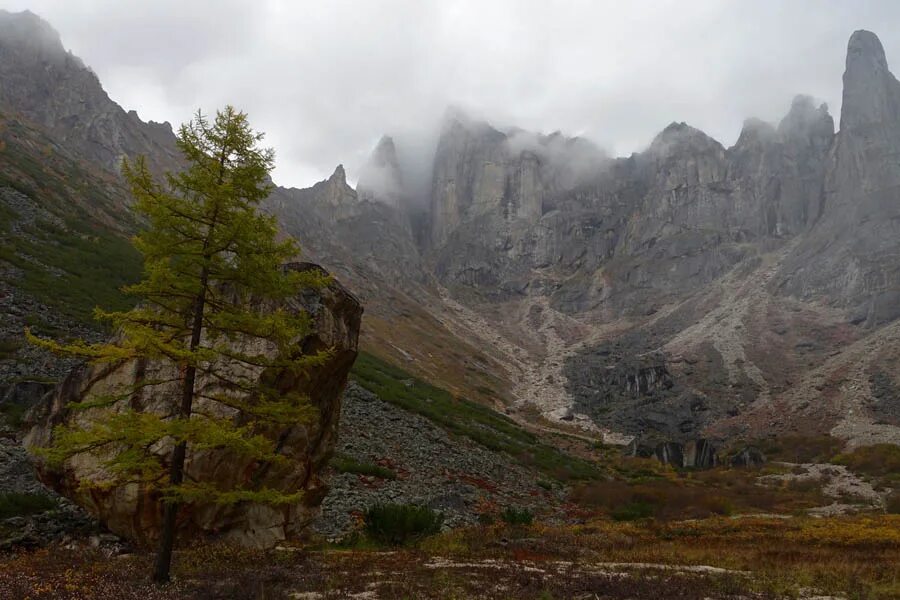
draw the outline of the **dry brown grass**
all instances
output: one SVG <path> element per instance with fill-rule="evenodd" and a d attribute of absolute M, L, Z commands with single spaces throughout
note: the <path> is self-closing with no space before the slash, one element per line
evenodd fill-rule
<path fill-rule="evenodd" d="M 632 518 L 650 517 L 664 521 L 746 513 L 772 513 L 793 514 L 805 509 L 830 503 L 822 494 L 820 480 L 786 482 L 780 486 L 762 486 L 757 483 L 758 476 L 769 472 L 773 467 L 764 469 L 717 468 L 708 470 L 679 472 L 663 467 L 654 461 L 644 461 L 639 464 L 630 458 L 629 481 L 617 480 L 588 482 L 573 488 L 570 498 L 573 503 L 584 509 L 610 515 L 621 520 Z"/>

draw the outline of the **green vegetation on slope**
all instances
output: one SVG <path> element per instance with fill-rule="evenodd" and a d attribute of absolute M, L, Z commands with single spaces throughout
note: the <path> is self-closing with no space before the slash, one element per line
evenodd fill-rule
<path fill-rule="evenodd" d="M 360 385 L 386 401 L 427 418 L 450 432 L 467 437 L 494 451 L 507 453 L 524 464 L 535 467 L 547 475 L 561 481 L 597 479 L 605 473 L 599 466 L 589 461 L 571 456 L 543 442 L 509 418 L 485 406 L 460 398 L 454 398 L 449 392 L 426 383 L 370 354 L 361 352 L 350 375 Z"/>
<path fill-rule="evenodd" d="M 370 538 L 382 544 L 395 545 L 403 545 L 440 532 L 443 521 L 443 515 L 425 506 L 398 504 L 377 504 L 366 511 L 364 516 L 366 532 Z"/>
<path fill-rule="evenodd" d="M 0 113 L 0 187 L 10 188 L 27 197 L 38 212 L 26 217 L 4 202 L 0 202 L 0 262 L 14 266 L 17 274 L 7 274 L 10 283 L 66 317 L 85 324 L 93 324 L 93 310 L 97 305 L 110 310 L 126 310 L 133 302 L 119 291 L 122 286 L 137 281 L 141 273 L 141 258 L 127 238 L 127 232 L 134 229 L 134 218 L 124 204 L 126 192 L 117 179 L 98 170 L 93 170 L 70 155 L 39 130 L 16 118 Z"/>
<path fill-rule="evenodd" d="M 392 470 L 370 462 L 362 462 L 346 455 L 338 454 L 332 458 L 329 464 L 340 473 L 348 473 L 368 476 L 392 480 L 397 478 L 396 473 Z"/>
<path fill-rule="evenodd" d="M 128 240 L 113 233 L 101 226 L 92 226 L 84 221 L 70 220 L 63 229 L 47 222 L 38 222 L 28 230 L 29 236 L 18 237 L 13 241 L 0 242 L 0 259 L 20 268 L 22 275 L 14 283 L 41 302 L 56 309 L 66 316 L 83 323 L 91 323 L 96 305 L 108 310 L 125 310 L 134 302 L 120 291 L 123 286 L 135 282 L 141 273 L 141 257 Z"/>

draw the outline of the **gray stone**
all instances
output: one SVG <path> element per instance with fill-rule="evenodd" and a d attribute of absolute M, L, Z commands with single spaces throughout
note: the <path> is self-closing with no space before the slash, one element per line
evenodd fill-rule
<path fill-rule="evenodd" d="M 200 501 L 182 507 L 178 533 L 186 539 L 200 535 L 221 536 L 245 546 L 269 547 L 285 539 L 297 537 L 315 516 L 326 488 L 319 476 L 334 447 L 340 410 L 340 396 L 356 355 L 362 310 L 359 301 L 335 281 L 320 290 L 307 290 L 278 306 L 284 310 L 309 313 L 313 326 L 310 335 L 296 341 L 297 352 L 311 353 L 330 349 L 329 359 L 299 378 L 287 369 L 264 374 L 280 390 L 306 395 L 319 414 L 312 422 L 260 432 L 279 442 L 280 451 L 293 459 L 282 466 L 260 464 L 248 457 L 219 448 L 188 449 L 185 470 L 185 479 L 209 483 L 223 490 L 247 484 L 288 492 L 303 491 L 300 502 L 278 508 L 252 502 L 224 505 Z M 107 411 L 123 409 L 172 414 L 179 395 L 178 366 L 166 360 L 129 360 L 115 365 L 89 365 L 76 369 L 44 404 L 35 408 L 35 425 L 24 440 L 27 447 L 45 447 L 52 443 L 55 426 L 63 423 L 87 427 Z M 94 486 L 90 483 L 104 483 L 103 453 L 116 450 L 104 449 L 97 453 L 83 452 L 68 459 L 58 468 L 38 460 L 37 471 L 43 482 L 87 510 L 113 532 L 142 545 L 151 545 L 158 535 L 162 514 L 159 493 L 132 483 Z M 67 407 L 71 402 L 83 401 L 87 394 L 115 393 L 145 379 L 168 382 L 146 388 L 107 407 L 75 411 Z M 211 400 L 198 398 L 196 409 L 241 422 L 241 412 Z M 218 393 L 218 380 L 206 375 L 199 377 L 196 386 L 210 394 Z M 157 450 L 164 463 L 171 452 L 171 444 L 161 444 Z M 298 270 L 320 269 L 311 264 L 293 264 L 288 267 Z M 273 350 L 263 345 L 245 351 L 265 353 Z M 234 339 L 232 344 L 248 344 L 247 340 Z"/>

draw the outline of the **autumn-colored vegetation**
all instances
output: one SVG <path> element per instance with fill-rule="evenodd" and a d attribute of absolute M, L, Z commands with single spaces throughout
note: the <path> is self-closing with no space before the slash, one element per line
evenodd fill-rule
<path fill-rule="evenodd" d="M 855 599 L 887 600 L 900 594 L 900 516 L 872 516 L 845 518 L 720 518 L 662 523 L 657 521 L 619 522 L 603 519 L 576 526 L 501 524 L 457 530 L 427 538 L 416 547 L 397 549 L 287 548 L 265 551 L 239 549 L 221 545 L 197 545 L 178 552 L 172 585 L 158 588 L 147 583 L 146 571 L 151 557 L 143 554 L 109 557 L 99 550 L 53 548 L 0 556 L 0 597 L 45 600 L 220 598 L 251 600 L 291 598 L 345 598 L 366 592 L 370 598 L 513 598 L 532 599 L 656 597 L 664 589 L 667 598 L 798 598 L 829 594 Z"/>

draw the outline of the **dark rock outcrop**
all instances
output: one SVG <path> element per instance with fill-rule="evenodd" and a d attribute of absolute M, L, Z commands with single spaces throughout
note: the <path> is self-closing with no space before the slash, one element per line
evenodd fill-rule
<path fill-rule="evenodd" d="M 764 453 L 756 447 L 749 446 L 742 449 L 730 457 L 729 462 L 732 467 L 758 467 L 766 463 L 766 457 Z"/>
<path fill-rule="evenodd" d="M 276 508 L 251 502 L 232 505 L 196 504 L 185 506 L 179 520 L 179 534 L 187 539 L 199 535 L 220 535 L 241 544 L 266 547 L 299 534 L 315 515 L 326 488 L 318 476 L 333 449 L 340 410 L 340 398 L 356 354 L 362 309 L 358 301 L 339 284 L 335 282 L 318 291 L 307 290 L 284 305 L 291 311 L 307 311 L 316 323 L 312 334 L 296 343 L 298 350 L 307 353 L 333 348 L 331 359 L 299 379 L 287 372 L 274 375 L 279 388 L 306 394 L 320 414 L 311 424 L 299 424 L 282 431 L 262 432 L 279 440 L 281 451 L 294 459 L 285 467 L 264 466 L 217 449 L 188 450 L 186 478 L 210 483 L 222 488 L 253 481 L 257 485 L 289 492 L 304 491 L 303 499 L 297 504 Z M 117 365 L 88 366 L 75 370 L 44 405 L 37 407 L 33 417 L 36 423 L 24 441 L 28 447 L 46 446 L 52 439 L 54 426 L 61 423 L 87 425 L 108 410 L 116 410 L 122 402 L 134 410 L 171 414 L 178 397 L 178 378 L 171 363 L 148 361 L 130 361 Z M 161 517 L 159 497 L 135 484 L 125 484 L 114 487 L 81 487 L 82 482 L 99 482 L 104 479 L 97 456 L 83 452 L 66 461 L 61 470 L 53 470 L 40 461 L 37 466 L 41 481 L 88 510 L 114 532 L 144 545 L 156 538 Z M 110 393 L 149 377 L 172 382 L 151 386 L 134 397 L 122 399 L 110 407 L 75 411 L 69 410 L 67 404 L 84 399 L 86 394 Z M 198 409 L 241 420 L 240 413 L 209 400 L 198 399 Z M 198 388 L 215 388 L 216 381 L 200 377 Z M 302 270 L 320 268 L 306 263 L 289 267 Z M 161 456 L 168 457 L 168 447 L 162 447 Z"/>
<path fill-rule="evenodd" d="M 683 443 L 671 441 L 659 442 L 655 444 L 640 441 L 636 439 L 632 441 L 627 450 L 629 455 L 645 458 L 656 458 L 659 462 L 679 468 L 707 469 L 717 466 L 719 462 L 718 451 L 715 445 L 709 440 L 700 438 L 687 441 Z"/>

